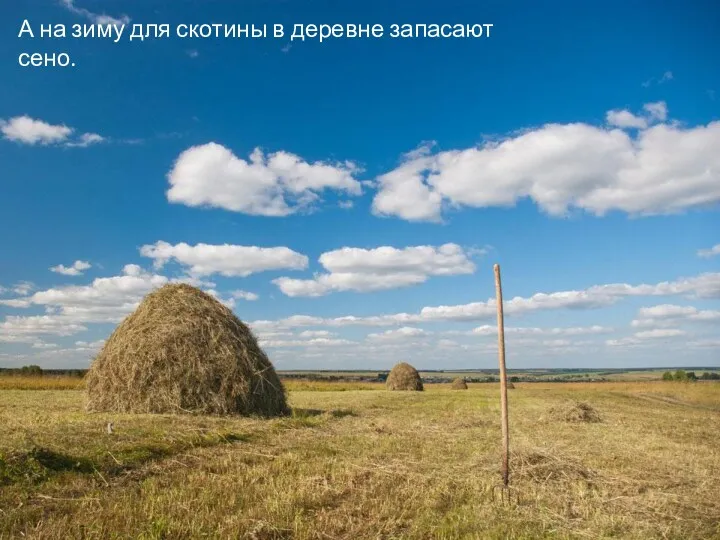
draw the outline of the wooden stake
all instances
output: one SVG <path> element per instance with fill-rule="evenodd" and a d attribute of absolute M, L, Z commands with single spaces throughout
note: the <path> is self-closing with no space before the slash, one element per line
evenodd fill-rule
<path fill-rule="evenodd" d="M 496 291 L 497 313 L 499 358 L 500 380 L 501 402 L 501 423 L 503 444 L 502 471 L 503 484 L 506 489 L 509 483 L 509 440 L 508 417 L 507 382 L 505 355 L 504 324 L 502 289 L 500 271 L 499 265 L 495 263 L 494 268 Z"/>

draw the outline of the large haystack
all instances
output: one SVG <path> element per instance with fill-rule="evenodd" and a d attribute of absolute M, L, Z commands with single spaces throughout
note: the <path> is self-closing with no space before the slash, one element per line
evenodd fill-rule
<path fill-rule="evenodd" d="M 87 376 L 88 409 L 94 411 L 157 413 L 237 414 L 271 416 L 288 413 L 285 391 L 270 361 L 249 329 L 226 307 L 207 293 L 185 284 L 170 284 L 147 295 L 138 308 L 117 327 L 93 362 Z"/>
<path fill-rule="evenodd" d="M 421 378 L 417 370 L 412 366 L 403 362 L 394 366 L 388 376 L 386 383 L 388 389 L 391 390 L 414 391 L 423 391 L 424 389 Z"/>
<path fill-rule="evenodd" d="M 467 390 L 468 386 L 466 382 L 463 378 L 459 377 L 458 377 L 453 380 L 451 387 L 451 389 L 456 390 Z"/>

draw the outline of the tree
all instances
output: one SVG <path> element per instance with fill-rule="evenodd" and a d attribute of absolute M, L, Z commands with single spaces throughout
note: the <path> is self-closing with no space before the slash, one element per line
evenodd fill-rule
<path fill-rule="evenodd" d="M 663 375 L 662 379 L 665 381 L 670 381 L 674 380 L 674 377 L 671 371 L 666 371 Z"/>
<path fill-rule="evenodd" d="M 679 381 L 687 381 L 688 379 L 687 373 L 683 370 L 677 370 L 673 376 L 674 380 Z"/>
<path fill-rule="evenodd" d="M 37 365 L 29 365 L 27 366 L 23 366 L 20 370 L 21 375 L 32 376 L 43 376 L 43 370 Z"/>

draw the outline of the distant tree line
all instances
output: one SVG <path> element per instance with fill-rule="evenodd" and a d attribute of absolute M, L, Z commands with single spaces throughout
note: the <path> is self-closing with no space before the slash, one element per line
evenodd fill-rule
<path fill-rule="evenodd" d="M 86 374 L 87 370 L 83 369 L 44 369 L 37 365 L 27 365 L 19 368 L 0 368 L 0 375 L 27 376 L 37 377 L 48 376 L 67 376 L 82 377 Z"/>
<path fill-rule="evenodd" d="M 684 382 L 691 381 L 695 381 L 699 379 L 694 371 L 676 370 L 675 372 L 667 371 L 664 373 L 662 377 L 664 381 L 680 381 Z"/>

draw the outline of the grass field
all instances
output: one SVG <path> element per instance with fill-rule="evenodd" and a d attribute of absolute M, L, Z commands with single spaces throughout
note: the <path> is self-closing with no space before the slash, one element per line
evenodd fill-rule
<path fill-rule="evenodd" d="M 0 538 L 326 538 L 720 538 L 720 383 L 522 383 L 510 392 L 512 503 L 503 503 L 497 496 L 500 462 L 498 392 L 496 385 L 471 384 L 468 391 L 450 391 L 447 385 L 429 385 L 424 393 L 386 392 L 382 385 L 289 381 L 293 417 L 272 420 L 156 415 L 85 414 L 77 379 L 30 382 L 13 376 L 14 384 L 0 379 Z M 589 402 L 601 415 L 601 423 L 566 423 L 549 416 L 550 409 L 569 400 Z M 107 433 L 106 424 L 112 420 L 115 432 Z"/>

